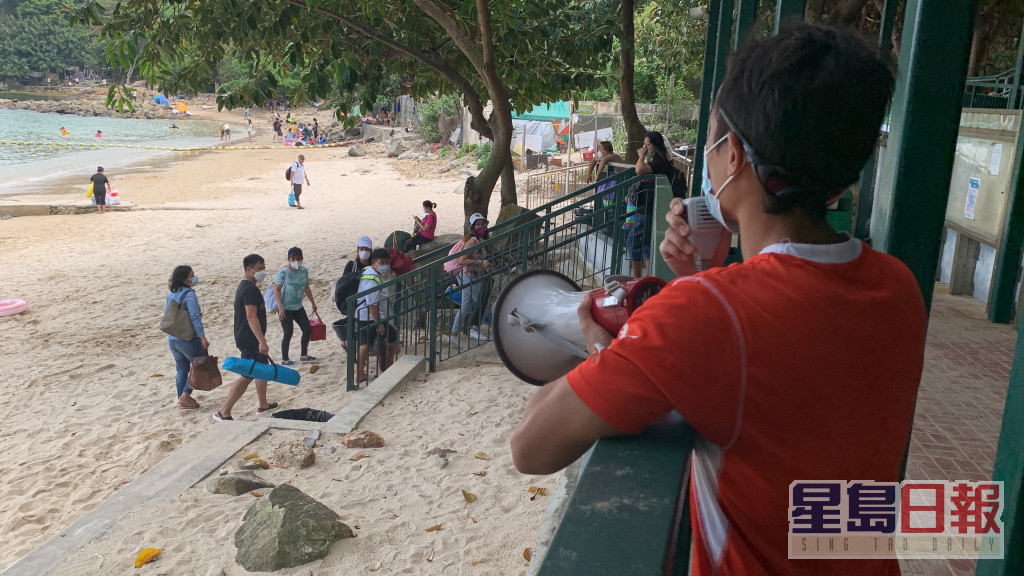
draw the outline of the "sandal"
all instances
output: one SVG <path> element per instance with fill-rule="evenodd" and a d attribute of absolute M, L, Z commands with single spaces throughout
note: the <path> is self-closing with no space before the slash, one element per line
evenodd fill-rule
<path fill-rule="evenodd" d="M 306 356 L 304 357 L 300 357 L 300 361 L 303 362 L 313 362 L 317 360 L 318 358 L 314 356 Z"/>
<path fill-rule="evenodd" d="M 178 401 L 178 407 L 182 409 L 196 409 L 200 408 L 200 404 L 194 399 L 190 398 L 188 402 L 184 402 Z"/>
<path fill-rule="evenodd" d="M 234 419 L 230 416 L 222 416 L 220 412 L 216 412 L 212 417 L 215 421 L 231 421 Z"/>
<path fill-rule="evenodd" d="M 279 365 L 284 366 L 290 366 L 295 365 L 295 361 L 286 360 L 281 362 L 280 361 Z"/>
<path fill-rule="evenodd" d="M 270 402 L 267 407 L 263 408 L 258 408 L 256 412 L 258 414 L 262 414 L 262 413 L 276 409 L 279 405 L 279 404 L 275 402 Z"/>

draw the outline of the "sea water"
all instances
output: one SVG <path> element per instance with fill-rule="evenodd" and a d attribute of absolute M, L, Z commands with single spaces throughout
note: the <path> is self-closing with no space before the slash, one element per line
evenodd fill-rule
<path fill-rule="evenodd" d="M 103 166 L 108 175 L 163 165 L 171 155 L 182 153 L 151 148 L 185 148 L 217 145 L 219 141 L 218 123 L 214 121 L 189 119 L 183 117 L 161 120 L 89 117 L 0 109 L 0 142 L 7 142 L 0 145 L 0 194 L 78 192 L 64 183 L 78 176 L 85 185 L 98 166 Z M 71 133 L 63 138 L 59 132 L 62 125 Z M 94 136 L 98 130 L 104 135 L 101 139 Z"/>

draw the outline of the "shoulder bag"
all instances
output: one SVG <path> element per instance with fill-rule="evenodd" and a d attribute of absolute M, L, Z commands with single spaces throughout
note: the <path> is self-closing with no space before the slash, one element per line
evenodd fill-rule
<path fill-rule="evenodd" d="M 172 297 L 166 308 L 162 319 L 159 326 L 160 330 L 176 338 L 187 341 L 192 340 L 195 336 L 195 330 L 184 302 L 185 293 L 183 293 L 179 301 L 175 301 Z"/>

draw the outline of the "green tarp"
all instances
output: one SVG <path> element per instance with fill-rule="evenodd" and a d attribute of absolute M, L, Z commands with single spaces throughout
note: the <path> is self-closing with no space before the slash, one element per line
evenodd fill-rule
<path fill-rule="evenodd" d="M 558 102 L 536 105 L 529 112 L 521 114 L 514 111 L 512 117 L 515 119 L 539 121 L 545 121 L 568 120 L 570 116 L 570 112 L 569 103 L 565 101 L 558 101 Z"/>

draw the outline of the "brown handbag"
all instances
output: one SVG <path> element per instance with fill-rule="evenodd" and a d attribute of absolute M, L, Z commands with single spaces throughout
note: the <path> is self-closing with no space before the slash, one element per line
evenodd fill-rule
<path fill-rule="evenodd" d="M 222 377 L 218 365 L 218 358 L 215 356 L 205 356 L 207 357 L 193 359 L 188 379 L 188 387 L 194 390 L 203 391 L 211 391 L 222 385 Z"/>

